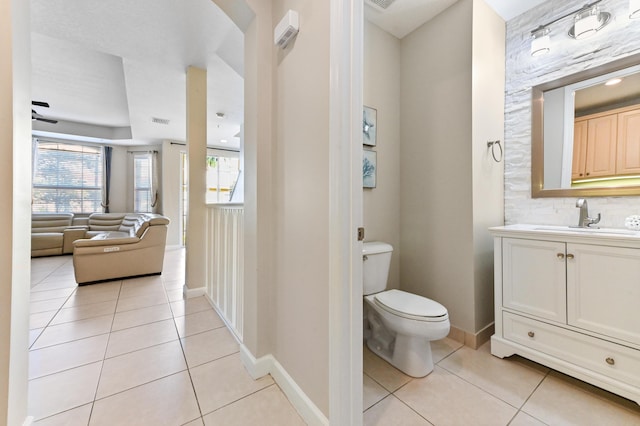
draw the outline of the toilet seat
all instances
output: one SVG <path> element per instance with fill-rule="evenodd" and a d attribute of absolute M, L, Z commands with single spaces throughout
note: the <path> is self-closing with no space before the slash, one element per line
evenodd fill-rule
<path fill-rule="evenodd" d="M 405 318 L 419 321 L 432 322 L 439 322 L 448 320 L 448 313 L 445 307 L 439 303 L 427 298 L 414 294 L 395 289 L 391 289 L 374 295 L 374 300 L 377 306 L 392 314 Z"/>

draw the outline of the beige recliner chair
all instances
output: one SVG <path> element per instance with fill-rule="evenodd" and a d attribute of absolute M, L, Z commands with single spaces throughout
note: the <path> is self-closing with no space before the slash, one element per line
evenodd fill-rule
<path fill-rule="evenodd" d="M 76 282 L 82 284 L 127 277 L 162 273 L 166 240 L 167 228 L 170 221 L 167 217 L 153 214 L 127 214 L 120 217 L 120 225 L 109 230 L 104 229 L 96 235 L 89 239 L 81 239 L 74 242 L 73 260 Z M 118 219 L 101 214 L 103 219 L 110 221 Z M 89 219 L 90 223 L 100 218 L 93 215 Z M 109 226 L 116 225 L 110 222 Z"/>

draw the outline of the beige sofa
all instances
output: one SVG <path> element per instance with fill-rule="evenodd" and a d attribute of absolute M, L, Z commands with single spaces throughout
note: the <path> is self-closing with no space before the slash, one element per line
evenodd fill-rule
<path fill-rule="evenodd" d="M 77 225 L 73 214 L 69 213 L 33 213 L 32 218 L 31 251 L 31 257 L 48 256 L 66 254 L 71 254 L 73 251 L 73 241 L 80 238 L 84 238 L 87 226 Z"/>
<path fill-rule="evenodd" d="M 117 214 L 95 213 L 89 216 L 86 237 L 73 242 L 73 261 L 76 280 L 79 284 L 83 284 L 120 278 L 161 273 L 163 268 L 163 264 L 167 230 L 169 219 L 161 215 L 144 213 L 128 214 Z"/>

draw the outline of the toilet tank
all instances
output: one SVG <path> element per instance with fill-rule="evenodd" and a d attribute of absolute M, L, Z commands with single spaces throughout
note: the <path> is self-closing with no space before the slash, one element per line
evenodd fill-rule
<path fill-rule="evenodd" d="M 386 289 L 390 264 L 393 247 L 389 244 L 381 242 L 365 242 L 363 245 L 363 294 L 368 295 L 380 292 Z"/>

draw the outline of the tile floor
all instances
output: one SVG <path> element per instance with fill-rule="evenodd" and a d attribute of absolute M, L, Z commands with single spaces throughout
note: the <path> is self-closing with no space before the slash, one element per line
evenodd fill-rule
<path fill-rule="evenodd" d="M 166 252 L 164 273 L 160 276 L 138 278 L 77 287 L 73 275 L 72 259 L 69 255 L 32 259 L 29 371 L 29 414 L 35 418 L 35 425 L 259 425 L 304 425 L 303 421 L 270 376 L 253 381 L 240 362 L 238 344 L 205 298 L 182 300 L 182 285 L 184 281 L 184 250 L 174 249 Z"/>
<path fill-rule="evenodd" d="M 75 285 L 70 255 L 33 259 L 30 328 L 29 414 L 35 417 L 35 425 L 304 425 L 302 420 L 270 376 L 254 381 L 248 376 L 239 359 L 237 343 L 204 297 L 182 301 L 184 254 L 183 250 L 167 250 L 163 276 L 123 280 L 81 287 Z M 409 378 L 364 348 L 364 425 L 513 425 L 640 425 L 640 407 L 633 403 L 518 357 L 502 360 L 490 355 L 488 343 L 475 351 L 447 338 L 433 343 L 435 371 L 424 379 Z"/>
<path fill-rule="evenodd" d="M 364 425 L 438 425 L 537 426 L 548 425 L 605 426 L 640 425 L 640 406 L 632 402 L 584 383 L 517 356 L 501 359 L 490 355 L 490 342 L 476 350 L 470 349 L 448 338 L 431 343 L 436 365 L 434 371 L 423 379 L 414 379 L 395 369 L 364 347 Z"/>

